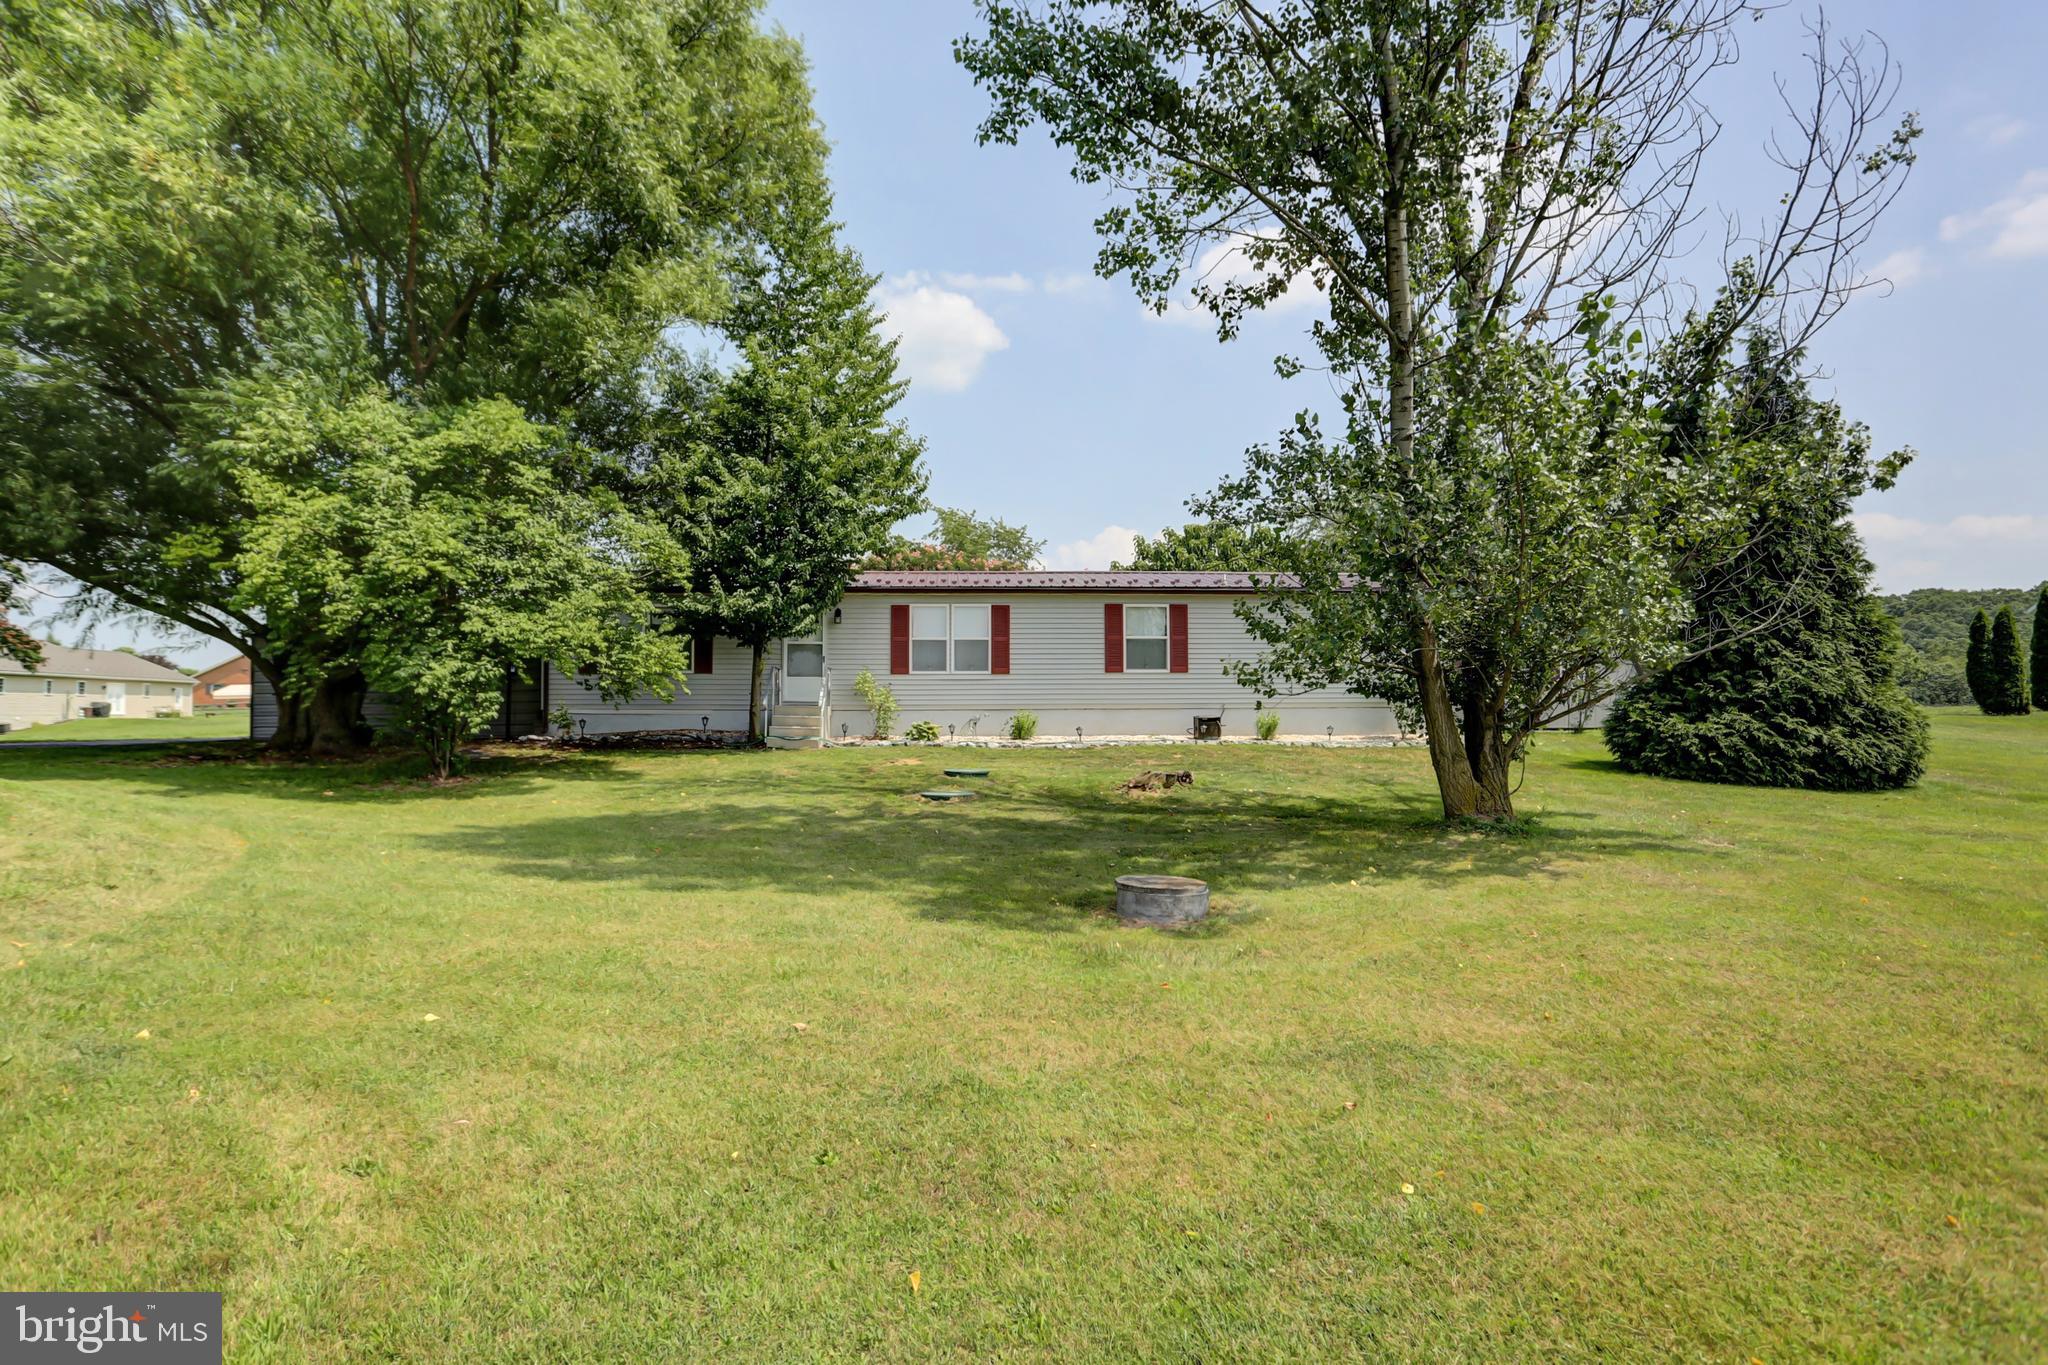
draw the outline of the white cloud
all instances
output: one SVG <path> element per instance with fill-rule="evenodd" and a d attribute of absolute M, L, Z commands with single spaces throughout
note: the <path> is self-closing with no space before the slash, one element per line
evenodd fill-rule
<path fill-rule="evenodd" d="M 1877 262 L 1865 276 L 1867 282 L 1885 281 L 1895 288 L 1906 287 L 1922 277 L 1927 271 L 1926 251 L 1916 247 L 1893 251 Z"/>
<path fill-rule="evenodd" d="M 1103 283 L 1091 273 L 1083 271 L 1051 272 L 1044 276 L 1042 287 L 1049 295 L 1068 295 L 1093 290 Z"/>
<path fill-rule="evenodd" d="M 959 272 L 944 272 L 939 276 L 941 283 L 952 289 L 974 292 L 1024 293 L 1033 289 L 1032 281 L 1020 273 L 1015 272 L 999 275 L 988 275 Z"/>
<path fill-rule="evenodd" d="M 2014 193 L 1976 212 L 1945 217 L 1940 224 L 1940 235 L 1943 241 L 1955 241 L 1989 232 L 1988 253 L 1994 257 L 2013 258 L 2048 255 L 2048 170 L 2034 170 L 2023 176 Z"/>
<path fill-rule="evenodd" d="M 901 338 L 899 355 L 913 383 L 946 392 L 962 391 L 976 379 L 988 357 L 1011 344 L 996 322 L 965 294 L 934 285 L 920 272 L 885 279 L 877 292 L 877 301 L 886 318 L 885 328 Z"/>
<path fill-rule="evenodd" d="M 1990 515 L 1964 514 L 1939 523 L 1874 511 L 1856 513 L 1852 519 L 1865 539 L 1873 545 L 1953 546 L 1987 541 L 2023 543 L 2048 540 L 2048 518 L 2025 514 Z"/>
<path fill-rule="evenodd" d="M 1192 280 L 1216 289 L 1231 281 L 1254 282 L 1265 273 L 1247 259 L 1239 245 L 1218 243 L 1205 248 L 1197 257 L 1190 272 Z M 1262 312 L 1268 315 L 1291 313 L 1320 302 L 1323 294 L 1305 272 L 1294 276 L 1283 293 L 1266 304 Z M 1178 325 L 1214 328 L 1215 317 L 1189 295 L 1170 302 L 1165 312 L 1156 314 L 1147 309 L 1147 315 Z"/>
<path fill-rule="evenodd" d="M 1939 521 L 1900 516 L 1880 511 L 1859 511 L 1852 518 L 1877 566 L 1879 583 L 1883 591 L 1896 592 L 1922 587 L 2028 587 L 2041 581 L 2048 566 L 2048 516 L 2033 514 L 1966 514 Z"/>
<path fill-rule="evenodd" d="M 1987 146 L 2003 146 L 2015 140 L 2028 129 L 2028 124 L 2022 119 L 2007 114 L 1990 114 L 1975 119 L 1965 127 L 1966 135 Z"/>
<path fill-rule="evenodd" d="M 1091 538 L 1054 545 L 1041 559 L 1045 567 L 1055 570 L 1107 570 L 1113 562 L 1129 562 L 1138 532 L 1126 527 L 1110 525 Z"/>

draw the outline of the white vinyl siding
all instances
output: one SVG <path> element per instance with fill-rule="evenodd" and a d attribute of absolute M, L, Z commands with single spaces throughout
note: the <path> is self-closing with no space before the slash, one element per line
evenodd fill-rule
<path fill-rule="evenodd" d="M 958 737 L 1001 735 L 1014 711 L 1029 710 L 1039 715 L 1041 738 L 1116 734 L 1184 735 L 1197 715 L 1223 715 L 1225 735 L 1251 735 L 1256 695 L 1225 675 L 1227 661 L 1257 658 L 1262 649 L 1231 610 L 1238 597 L 1222 594 L 1163 593 L 1135 601 L 1124 594 L 996 591 L 945 594 L 942 603 L 926 600 L 939 594 L 852 592 L 842 602 L 842 623 L 827 628 L 827 657 L 832 680 L 833 738 L 844 725 L 856 736 L 871 729 L 870 715 L 853 690 L 853 679 L 864 667 L 895 692 L 902 709 L 898 729 L 923 718 L 954 727 Z M 1010 672 L 914 671 L 892 676 L 889 671 L 890 607 L 927 607 L 1004 604 L 1010 607 Z M 1127 640 L 1133 607 L 1154 609 L 1165 622 L 1171 602 L 1186 603 L 1189 614 L 1189 672 L 1168 672 L 1164 655 L 1153 669 L 1117 674 L 1104 670 L 1104 603 L 1119 601 L 1125 606 Z M 1270 702 L 1281 715 L 1284 735 L 1393 735 L 1398 729 L 1388 706 L 1333 687 Z M 951 626 L 956 661 L 961 628 L 956 617 Z M 1168 626 L 1158 626 L 1162 649 Z"/>
<path fill-rule="evenodd" d="M 14 673 L 0 676 L 0 722 L 18 730 L 77 719 L 99 696 L 118 697 L 120 689 L 128 689 L 132 700 L 139 700 L 138 686 L 153 686 L 136 682 L 103 683 L 97 680 L 66 677 L 26 676 Z M 156 700 L 146 713 L 139 705 L 129 707 L 126 714 L 152 714 L 159 709 L 185 710 L 183 689 L 167 684 L 155 684 Z"/>
<path fill-rule="evenodd" d="M 593 680 L 547 669 L 546 709 L 567 707 L 589 734 L 648 729 L 700 729 L 708 718 L 712 730 L 737 731 L 746 729 L 752 651 L 745 645 L 720 637 L 712 641 L 711 674 L 693 673 L 681 679 L 672 702 L 647 691 L 617 706 L 598 697 Z M 767 650 L 767 667 L 777 665 L 783 655 L 779 644 L 772 644 Z M 827 657 L 838 689 L 837 663 Z"/>

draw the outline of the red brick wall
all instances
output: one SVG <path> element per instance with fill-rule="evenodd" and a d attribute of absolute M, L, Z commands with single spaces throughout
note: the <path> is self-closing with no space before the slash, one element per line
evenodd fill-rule
<path fill-rule="evenodd" d="M 208 685 L 250 684 L 253 670 L 247 657 L 239 656 L 197 674 L 193 679 L 193 708 L 228 705 L 246 707 L 249 703 L 247 697 L 223 699 L 209 696 Z"/>

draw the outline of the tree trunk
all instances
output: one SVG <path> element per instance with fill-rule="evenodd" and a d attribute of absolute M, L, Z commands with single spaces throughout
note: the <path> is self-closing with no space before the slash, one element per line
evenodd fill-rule
<path fill-rule="evenodd" d="M 747 727 L 749 741 L 757 744 L 765 741 L 761 723 L 762 697 L 765 666 L 765 646 L 759 642 L 751 646 L 751 671 Z"/>
<path fill-rule="evenodd" d="M 1502 821 L 1514 818 L 1508 775 L 1508 759 L 1497 724 L 1490 722 L 1482 706 L 1473 708 L 1462 727 L 1438 649 L 1434 629 L 1425 620 L 1419 631 L 1423 644 L 1415 657 L 1425 734 L 1446 820 Z"/>
<path fill-rule="evenodd" d="M 267 746 L 281 752 L 319 756 L 349 756 L 358 753 L 370 737 L 361 713 L 367 690 L 360 673 L 352 672 L 327 679 L 307 695 L 288 692 L 282 683 L 284 668 L 273 659 L 257 658 L 251 660 L 271 685 L 278 710 L 277 727 Z"/>

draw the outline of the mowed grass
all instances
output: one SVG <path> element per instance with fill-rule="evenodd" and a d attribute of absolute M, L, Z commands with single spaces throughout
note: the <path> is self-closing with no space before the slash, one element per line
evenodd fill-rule
<path fill-rule="evenodd" d="M 158 740 L 247 738 L 249 734 L 249 711 L 239 709 L 211 711 L 193 715 L 159 718 L 147 716 L 83 718 L 13 730 L 0 735 L 0 743 L 65 741 Z"/>
<path fill-rule="evenodd" d="M 461 787 L 424 788 L 406 766 L 249 764 L 139 751 L 0 755 L 0 990 L 0 1276 L 10 1286 L 223 1290 L 231 1360 L 1065 1359 L 2039 1359 L 2048 1347 L 2048 722 L 1944 713 L 1926 782 L 1903 794 L 1834 796 L 1693 786 L 1619 774 L 1593 734 L 1545 739 L 1520 799 L 1533 831 L 1514 838 L 1442 830 L 1421 752 L 1200 747 L 980 754 L 995 772 L 976 803 L 920 805 L 945 758 L 935 750 L 653 754 L 494 761 Z M 1190 934 L 1122 928 L 1107 913 L 1113 875 L 1138 869 L 1208 877 L 1219 913 Z M 1193 789 L 1132 799 L 1118 780 L 1164 763 L 1194 769 Z"/>

